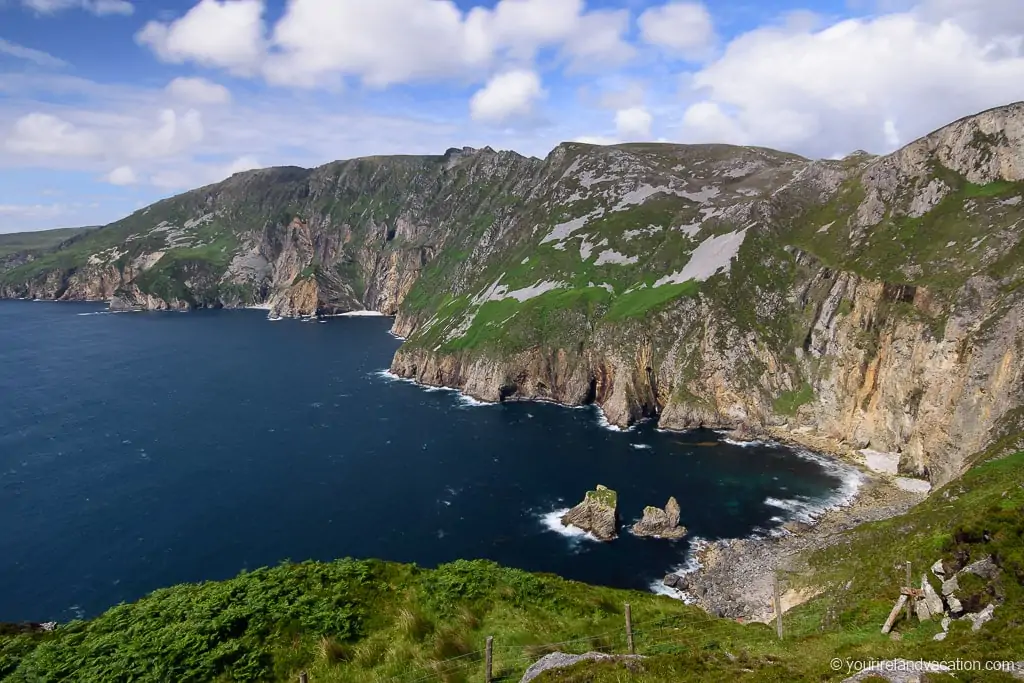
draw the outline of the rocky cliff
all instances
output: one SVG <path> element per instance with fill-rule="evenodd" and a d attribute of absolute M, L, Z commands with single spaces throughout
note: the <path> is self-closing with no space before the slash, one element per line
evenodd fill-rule
<path fill-rule="evenodd" d="M 1015 438 L 1022 430 L 1024 315 L 1024 105 L 1012 105 L 960 120 L 885 157 L 856 153 L 842 160 L 813 161 L 763 148 L 708 145 L 631 144 L 603 147 L 566 142 L 542 160 L 491 150 L 450 150 L 443 156 L 370 158 L 339 162 L 315 169 L 279 168 L 239 173 L 226 181 L 169 199 L 53 248 L 8 256 L 0 265 L 0 297 L 110 300 L 117 307 L 146 309 L 265 305 L 280 316 L 303 316 L 369 308 L 396 315 L 394 332 L 408 339 L 393 361 L 392 371 L 428 384 L 453 386 L 483 399 L 540 398 L 574 404 L 596 401 L 618 426 L 653 417 L 668 429 L 702 426 L 813 432 L 861 448 L 900 452 L 902 469 L 942 483 L 964 471 L 966 454 Z"/>

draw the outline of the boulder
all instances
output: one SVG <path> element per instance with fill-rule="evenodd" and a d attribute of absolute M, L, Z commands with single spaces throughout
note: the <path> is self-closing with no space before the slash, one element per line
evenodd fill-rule
<path fill-rule="evenodd" d="M 941 589 L 942 595 L 947 597 L 959 590 L 959 586 L 956 575 L 943 582 Z"/>
<path fill-rule="evenodd" d="M 598 485 L 595 490 L 587 492 L 583 501 L 564 514 L 561 519 L 563 525 L 576 527 L 590 533 L 601 541 L 609 541 L 616 538 L 618 525 L 617 496 L 616 492 L 602 485 Z"/>
<path fill-rule="evenodd" d="M 663 584 L 668 587 L 679 588 L 679 585 L 683 578 L 679 575 L 670 573 L 665 576 L 663 580 Z"/>
<path fill-rule="evenodd" d="M 963 613 L 963 608 L 962 604 L 955 595 L 949 595 L 946 600 L 951 614 L 956 615 Z"/>
<path fill-rule="evenodd" d="M 995 606 L 993 604 L 989 604 L 981 611 L 977 613 L 968 615 L 968 618 L 973 622 L 972 631 L 979 631 L 983 626 L 986 623 L 993 618 Z"/>
<path fill-rule="evenodd" d="M 674 497 L 670 497 L 664 509 L 651 506 L 645 507 L 642 519 L 632 526 L 632 531 L 636 536 L 676 539 L 683 537 L 687 532 L 686 528 L 679 525 L 680 509 L 678 503 Z"/>
<path fill-rule="evenodd" d="M 933 615 L 941 615 L 944 610 L 942 598 L 936 592 L 928 580 L 927 575 L 922 576 L 922 577 L 922 583 L 921 587 L 924 592 L 924 600 L 927 604 L 929 612 Z"/>
<path fill-rule="evenodd" d="M 996 578 L 999 572 L 999 569 L 990 556 L 969 565 L 961 571 L 973 574 L 987 580 L 992 580 Z"/>
<path fill-rule="evenodd" d="M 938 578 L 943 579 L 945 575 L 945 571 L 942 560 L 938 560 L 932 565 L 931 570 Z"/>

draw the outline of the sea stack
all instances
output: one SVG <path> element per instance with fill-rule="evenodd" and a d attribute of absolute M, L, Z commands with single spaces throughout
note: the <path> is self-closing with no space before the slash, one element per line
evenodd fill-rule
<path fill-rule="evenodd" d="M 677 539 L 686 535 L 687 529 L 679 525 L 680 511 L 678 503 L 674 497 L 670 497 L 664 509 L 651 506 L 645 507 L 642 519 L 631 527 L 634 535 L 645 537 L 653 537 L 669 539 Z"/>
<path fill-rule="evenodd" d="M 597 485 L 596 489 L 587 492 L 583 501 L 568 511 L 561 519 L 563 525 L 576 527 L 590 533 L 600 540 L 605 541 L 611 541 L 617 537 L 618 518 L 617 505 L 617 492 L 602 485 Z"/>

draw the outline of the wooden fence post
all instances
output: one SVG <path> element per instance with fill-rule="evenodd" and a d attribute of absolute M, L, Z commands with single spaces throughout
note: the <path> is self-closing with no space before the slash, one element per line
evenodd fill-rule
<path fill-rule="evenodd" d="M 493 677 L 492 667 L 493 659 L 493 636 L 488 636 L 486 640 L 485 661 L 485 679 L 486 683 L 492 683 Z"/>
<path fill-rule="evenodd" d="M 913 588 L 912 569 L 911 562 L 906 560 L 906 588 Z M 913 607 L 913 600 L 908 600 L 906 603 L 906 616 L 908 624 L 912 621 Z"/>
<path fill-rule="evenodd" d="M 631 607 L 629 603 L 625 603 L 625 619 L 627 643 L 629 654 L 631 655 L 635 654 L 635 646 L 632 628 L 631 611 Z"/>
<path fill-rule="evenodd" d="M 299 674 L 299 682 L 302 683 L 308 683 L 308 676 L 307 672 L 304 671 Z"/>
<path fill-rule="evenodd" d="M 776 615 L 777 634 L 780 641 L 783 637 L 783 629 L 781 603 L 779 581 L 779 573 L 777 568 L 774 575 L 773 587 L 774 589 L 774 608 Z"/>

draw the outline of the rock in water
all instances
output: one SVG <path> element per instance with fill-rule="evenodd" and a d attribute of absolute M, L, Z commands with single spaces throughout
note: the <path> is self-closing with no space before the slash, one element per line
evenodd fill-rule
<path fill-rule="evenodd" d="M 566 526 L 574 526 L 590 533 L 602 541 L 609 541 L 617 538 L 618 517 L 616 492 L 602 485 L 598 485 L 595 490 L 587 492 L 583 501 L 567 512 L 561 519 L 562 524 Z"/>
<path fill-rule="evenodd" d="M 640 536 L 676 539 L 683 537 L 687 532 L 686 528 L 679 525 L 680 509 L 678 503 L 674 497 L 670 497 L 664 509 L 651 506 L 645 507 L 642 519 L 632 526 L 632 531 L 635 535 Z"/>

